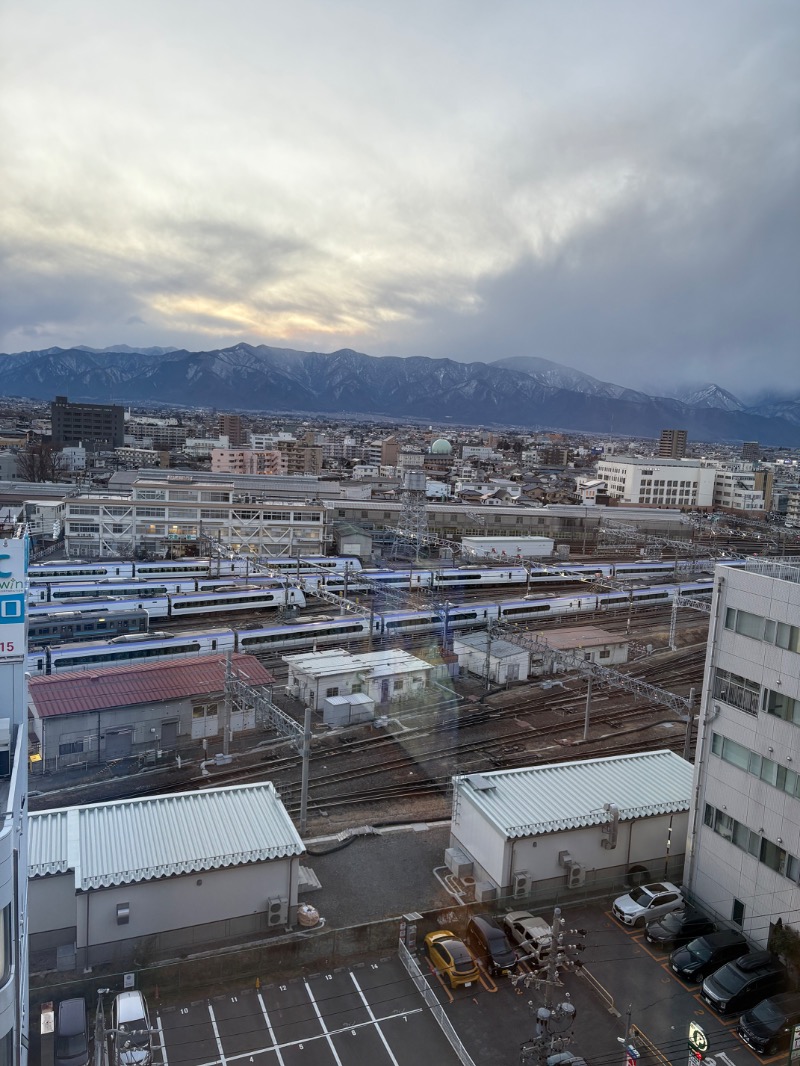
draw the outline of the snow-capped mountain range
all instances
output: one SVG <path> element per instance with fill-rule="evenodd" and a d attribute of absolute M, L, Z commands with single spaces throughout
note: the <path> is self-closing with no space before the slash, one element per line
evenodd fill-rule
<path fill-rule="evenodd" d="M 4 394 L 43 399 L 61 395 L 92 402 L 157 403 L 230 409 L 407 417 L 470 424 L 489 424 L 653 437 L 664 427 L 686 428 L 692 440 L 756 440 L 766 445 L 800 446 L 800 396 L 767 398 L 756 406 L 747 406 L 721 387 L 707 384 L 676 397 L 654 396 L 610 383 L 542 358 L 520 357 L 473 363 L 418 357 L 374 357 L 347 349 L 325 354 L 241 343 L 231 347 L 199 352 L 159 347 L 135 349 L 121 344 L 100 350 L 85 347 L 59 348 L 0 355 Z"/>

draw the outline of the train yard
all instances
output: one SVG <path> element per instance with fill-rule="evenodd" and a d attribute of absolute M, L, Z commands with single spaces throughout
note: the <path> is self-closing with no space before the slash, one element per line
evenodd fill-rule
<path fill-rule="evenodd" d="M 423 702 L 398 706 L 381 722 L 331 730 L 315 721 L 310 763 L 309 832 L 339 832 L 355 826 L 438 819 L 449 817 L 451 780 L 455 774 L 645 750 L 663 746 L 692 752 L 693 740 L 685 717 L 604 685 L 595 684 L 586 726 L 586 682 L 577 676 L 565 675 L 491 690 L 481 678 L 461 677 L 428 692 Z M 31 800 L 32 809 L 267 779 L 273 781 L 293 815 L 300 807 L 300 759 L 294 747 L 263 730 L 236 739 L 233 764 L 218 767 L 210 756 L 222 742 L 216 739 L 178 764 L 171 759 L 167 768 L 138 766 L 103 768 L 41 781 L 41 787 Z M 697 611 L 679 611 L 675 653 L 667 649 L 670 614 L 668 604 L 638 602 L 626 593 L 613 608 L 537 620 L 536 632 L 558 627 L 597 624 L 626 636 L 636 653 L 625 671 L 685 697 L 693 686 L 699 692 L 704 662 L 707 616 Z M 336 643 L 354 652 L 386 643 L 420 654 L 436 653 L 444 636 L 441 626 L 391 636 L 369 631 Z M 298 722 L 302 721 L 303 706 L 281 692 L 285 674 L 281 648 L 256 650 L 257 657 L 276 674 L 275 700 Z M 339 615 L 331 604 L 309 601 L 305 611 L 296 612 L 301 626 L 304 614 L 346 623 L 353 615 Z M 430 607 L 415 591 L 409 614 L 423 615 Z M 263 612 L 238 616 L 237 627 L 263 623 Z M 486 594 L 477 591 L 462 594 L 465 607 Z M 360 601 L 368 611 L 370 594 L 360 593 Z M 549 595 L 557 597 L 564 592 L 556 587 Z M 169 631 L 171 620 L 158 626 Z M 497 604 L 508 601 L 496 593 Z M 120 768 L 133 772 L 119 777 Z"/>

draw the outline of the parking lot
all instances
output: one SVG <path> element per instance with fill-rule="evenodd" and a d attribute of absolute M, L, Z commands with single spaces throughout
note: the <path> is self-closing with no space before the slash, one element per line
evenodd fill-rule
<path fill-rule="evenodd" d="M 167 1008 L 151 1002 L 152 1021 L 156 1029 L 154 1066 L 225 1066 L 229 1063 L 254 1063 L 265 1066 L 419 1066 L 420 1062 L 457 1066 L 459 1061 L 398 955 L 359 964 L 296 977 L 283 983 L 278 975 L 263 975 L 258 987 L 232 989 L 228 994 Z M 563 986 L 555 991 L 555 1004 L 569 998 L 577 1010 L 571 1051 L 585 1057 L 589 1066 L 613 1066 L 623 1060 L 620 1038 L 625 1032 L 628 1007 L 640 1056 L 637 1066 L 686 1066 L 689 1021 L 700 1023 L 710 1043 L 704 1066 L 784 1066 L 785 1054 L 763 1059 L 751 1052 L 735 1033 L 737 1018 L 721 1019 L 701 1000 L 699 987 L 684 984 L 671 972 L 668 955 L 647 944 L 643 931 L 624 928 L 605 905 L 594 904 L 562 909 L 568 927 L 585 928 L 584 972 L 563 973 Z M 536 1034 L 536 1008 L 544 1003 L 544 988 L 530 976 L 528 982 L 481 973 L 478 982 L 454 989 L 431 967 L 422 949 L 415 956 L 426 983 L 477 1066 L 518 1066 L 521 1047 Z M 427 928 L 417 930 L 420 949 Z"/>
<path fill-rule="evenodd" d="M 349 969 L 339 969 L 289 981 L 156 1012 L 156 1026 L 161 1034 L 154 1062 L 160 1066 L 190 1066 L 244 1062 L 267 1066 L 418 1066 L 422 1062 L 457 1066 L 458 1060 L 397 957 Z"/>

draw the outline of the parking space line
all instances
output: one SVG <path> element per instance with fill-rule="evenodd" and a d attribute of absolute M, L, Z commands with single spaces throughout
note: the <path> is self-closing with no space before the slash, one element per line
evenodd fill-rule
<path fill-rule="evenodd" d="M 212 1005 L 208 1002 L 208 1008 L 211 1020 L 214 1035 L 217 1045 L 219 1053 L 219 1060 L 222 1066 L 227 1066 L 227 1061 L 225 1057 L 223 1046 L 220 1038 L 217 1024 Z"/>
<path fill-rule="evenodd" d="M 323 1018 L 309 985 L 307 981 L 303 982 L 320 1025 L 323 1029 L 323 1033 L 327 1039 L 330 1050 L 333 1055 L 338 1066 L 343 1066 L 334 1045 Z"/>
<path fill-rule="evenodd" d="M 156 1023 L 159 1034 L 159 1038 L 163 1063 L 163 1066 L 169 1066 L 162 1023 L 159 1014 L 156 1017 Z"/>
<path fill-rule="evenodd" d="M 280 1049 L 276 1040 L 269 1016 L 260 991 L 258 991 L 257 996 L 265 1023 L 267 1027 L 270 1038 L 274 1046 L 279 1066 L 285 1066 Z"/>
<path fill-rule="evenodd" d="M 355 973 L 350 971 L 351 979 L 357 990 L 367 1012 L 391 1060 L 393 1066 L 400 1066 L 392 1051 L 386 1039 L 366 997 L 357 980 Z"/>

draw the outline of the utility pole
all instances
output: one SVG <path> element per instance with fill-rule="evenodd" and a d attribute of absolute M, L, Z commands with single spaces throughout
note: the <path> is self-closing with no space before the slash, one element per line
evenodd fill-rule
<path fill-rule="evenodd" d="M 563 988 L 558 969 L 576 969 L 583 965 L 575 956 L 585 948 L 584 943 L 564 942 L 567 935 L 586 935 L 586 931 L 581 929 L 565 929 L 566 922 L 561 916 L 561 908 L 554 908 L 546 975 L 543 979 L 536 974 L 524 980 L 527 986 L 530 982 L 537 988 L 544 984 L 544 1005 L 536 1009 L 536 1035 L 522 1045 L 520 1051 L 520 1066 L 545 1066 L 550 1055 L 564 1050 L 571 1041 L 576 1012 L 568 993 L 564 993 L 564 1001 L 556 1002 L 556 990 Z"/>

